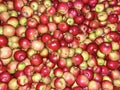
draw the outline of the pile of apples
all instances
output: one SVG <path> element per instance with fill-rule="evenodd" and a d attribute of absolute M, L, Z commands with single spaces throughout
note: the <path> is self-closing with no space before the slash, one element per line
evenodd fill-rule
<path fill-rule="evenodd" d="M 120 90 L 120 0 L 0 0 L 0 90 Z"/>

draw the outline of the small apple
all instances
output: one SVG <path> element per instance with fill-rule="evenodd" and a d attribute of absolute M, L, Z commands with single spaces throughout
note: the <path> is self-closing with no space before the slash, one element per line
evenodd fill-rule
<path fill-rule="evenodd" d="M 74 85 L 72 84 L 75 82 L 75 78 L 72 73 L 66 72 L 63 74 L 63 77 L 65 80 L 68 86 Z"/>
<path fill-rule="evenodd" d="M 9 89 L 13 90 L 17 90 L 19 86 L 17 82 L 17 79 L 13 78 L 9 81 L 8 85 Z"/>
<path fill-rule="evenodd" d="M 56 78 L 54 84 L 56 89 L 61 89 L 62 90 L 66 87 L 66 83 L 64 79 L 62 78 Z"/>

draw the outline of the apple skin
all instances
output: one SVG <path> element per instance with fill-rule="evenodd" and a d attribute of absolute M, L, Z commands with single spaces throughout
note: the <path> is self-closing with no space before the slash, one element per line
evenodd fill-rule
<path fill-rule="evenodd" d="M 38 35 L 38 33 L 37 29 L 33 28 L 28 28 L 24 31 L 26 32 L 23 31 L 25 35 L 27 39 L 31 40 L 35 40 L 36 39 Z M 36 40 L 36 41 L 37 41 L 38 40 Z"/>
<path fill-rule="evenodd" d="M 27 56 L 26 52 L 22 50 L 19 50 L 15 52 L 14 55 L 14 59 L 19 62 L 21 62 L 25 60 Z"/>
<path fill-rule="evenodd" d="M 48 76 L 44 77 L 41 78 L 41 79 L 43 83 L 49 85 L 51 81 L 51 78 Z"/>
<path fill-rule="evenodd" d="M 120 77 L 120 71 L 118 70 L 112 70 L 110 74 L 110 77 L 113 79 L 119 79 Z"/>
<path fill-rule="evenodd" d="M 34 40 L 33 42 L 32 40 L 31 47 L 32 49 L 36 51 L 42 51 L 44 47 L 44 43 L 42 41 L 38 40 Z"/>
<path fill-rule="evenodd" d="M 24 5 L 24 4 L 23 0 L 14 0 L 14 3 L 13 4 L 16 11 L 21 11 L 21 10 Z"/>
<path fill-rule="evenodd" d="M 7 66 L 7 71 L 12 74 L 13 74 L 17 71 L 16 70 L 18 63 L 17 61 L 11 61 Z"/>
<path fill-rule="evenodd" d="M 38 66 L 43 62 L 42 57 L 38 54 L 34 54 L 31 58 L 31 64 L 34 66 Z"/>
<path fill-rule="evenodd" d="M 47 24 L 49 22 L 49 18 L 46 14 L 42 14 L 40 17 L 40 22 L 43 24 Z"/>
<path fill-rule="evenodd" d="M 69 29 L 69 27 L 67 23 L 62 22 L 58 24 L 58 29 L 63 32 L 63 33 L 68 31 Z"/>
<path fill-rule="evenodd" d="M 48 76 L 49 76 L 50 72 L 51 69 L 48 67 L 44 66 L 42 67 L 40 72 L 43 77 Z"/>
<path fill-rule="evenodd" d="M 13 36 L 15 35 L 15 30 L 16 32 L 15 27 L 11 26 L 13 25 L 7 24 L 3 26 L 3 31 L 4 29 L 3 34 L 3 35 L 8 36 L 6 37 Z"/>
<path fill-rule="evenodd" d="M 39 33 L 39 34 L 43 34 L 47 33 L 49 29 L 48 30 L 48 26 L 43 24 L 39 24 L 37 27 L 37 29 Z"/>
<path fill-rule="evenodd" d="M 26 75 L 22 75 L 17 78 L 17 83 L 22 86 L 26 85 L 28 83 L 28 79 Z"/>
<path fill-rule="evenodd" d="M 62 16 L 63 15 L 54 15 L 53 17 L 53 21 L 56 23 L 61 23 L 63 19 Z"/>
<path fill-rule="evenodd" d="M 41 37 L 40 37 L 42 41 L 42 42 L 46 43 L 53 38 L 52 37 L 49 33 L 44 33 L 44 35 L 43 33 Z"/>
<path fill-rule="evenodd" d="M 97 58 L 93 55 L 91 55 L 89 59 L 87 61 L 88 66 L 93 67 L 97 65 Z"/>
<path fill-rule="evenodd" d="M 7 46 L 8 42 L 8 40 L 6 36 L 0 35 L 0 47 Z"/>
<path fill-rule="evenodd" d="M 62 90 L 66 87 L 66 83 L 64 79 L 62 78 L 56 78 L 54 82 L 55 88 L 58 89 Z"/>
<path fill-rule="evenodd" d="M 16 32 L 15 32 L 17 37 L 18 36 L 21 37 L 19 36 L 24 37 L 25 35 L 26 30 L 25 26 L 19 26 L 16 28 Z"/>
<path fill-rule="evenodd" d="M 8 90 L 8 88 L 7 84 L 3 83 L 0 83 L 0 90 Z"/>
<path fill-rule="evenodd" d="M 72 61 L 76 66 L 81 64 L 83 61 L 83 56 L 80 54 L 76 54 L 72 57 Z"/>
<path fill-rule="evenodd" d="M 103 81 L 107 81 L 112 82 L 112 80 L 110 76 L 105 75 L 104 77 L 103 75 Z"/>
<path fill-rule="evenodd" d="M 30 4 L 30 6 L 35 12 L 38 8 L 38 3 L 35 1 L 31 1 Z"/>
<path fill-rule="evenodd" d="M 102 82 L 102 89 L 104 89 L 113 90 L 113 86 L 112 82 L 108 81 L 106 81 L 106 80 Z"/>
<path fill-rule="evenodd" d="M 47 48 L 43 48 L 43 49 L 40 53 L 41 56 L 43 57 L 47 57 L 49 52 L 48 53 L 48 49 Z"/>
<path fill-rule="evenodd" d="M 72 89 L 74 90 L 82 90 L 82 88 L 78 86 L 77 86 Z"/>
<path fill-rule="evenodd" d="M 0 9 L 1 7 L 0 13 L 6 11 L 7 11 L 7 7 L 4 3 L 0 3 Z"/>
<path fill-rule="evenodd" d="M 26 66 L 24 70 L 23 70 L 25 74 L 25 75 L 30 76 L 34 73 L 34 67 L 31 65 L 27 65 L 29 66 Z"/>
<path fill-rule="evenodd" d="M 98 45 L 95 43 L 90 43 L 89 45 L 88 43 L 87 50 L 90 54 L 95 54 L 96 53 L 98 49 Z"/>
<path fill-rule="evenodd" d="M 83 72 L 83 76 L 84 75 L 90 80 L 92 80 L 94 76 L 92 71 L 90 70 L 83 70 L 82 74 Z"/>
<path fill-rule="evenodd" d="M 104 54 L 106 55 L 110 53 L 112 51 L 112 47 L 110 43 L 106 42 L 102 43 L 101 43 L 99 47 L 100 51 Z"/>
<path fill-rule="evenodd" d="M 58 4 L 58 8 L 57 9 L 60 14 L 66 14 L 68 11 L 68 5 L 65 3 L 62 2 Z"/>
<path fill-rule="evenodd" d="M 70 68 L 70 73 L 71 73 L 76 77 L 79 75 L 80 71 L 80 69 L 78 67 L 74 66 Z"/>
<path fill-rule="evenodd" d="M 44 83 L 40 82 L 39 82 L 36 87 L 36 90 L 46 90 L 46 85 Z"/>
<path fill-rule="evenodd" d="M 112 46 L 112 49 L 115 50 L 119 50 L 120 49 L 119 42 L 113 42 L 115 41 L 111 42 Z"/>
<path fill-rule="evenodd" d="M 52 16 L 55 15 L 56 11 L 55 7 L 52 6 L 48 8 L 47 11 L 48 15 Z"/>
<path fill-rule="evenodd" d="M 97 4 L 95 7 L 95 11 L 98 12 L 102 12 L 104 9 L 104 4 Z"/>
<path fill-rule="evenodd" d="M 114 61 L 118 61 L 120 58 L 119 52 L 117 51 L 113 51 L 111 52 L 110 52 L 108 56 L 110 60 Z"/>
<path fill-rule="evenodd" d="M 9 73 L 8 72 L 4 72 L 0 74 L 0 81 L 4 83 L 8 83 L 10 81 L 11 77 Z"/>
<path fill-rule="evenodd" d="M 57 62 L 58 67 L 64 68 L 66 65 L 67 64 L 66 59 L 62 58 L 58 61 L 58 64 Z"/>
<path fill-rule="evenodd" d="M 76 0 L 75 0 L 74 5 L 75 8 L 79 10 L 81 10 L 82 9 L 84 5 L 82 1 Z"/>
<path fill-rule="evenodd" d="M 91 90 L 98 90 L 102 87 L 100 87 L 100 83 L 96 82 L 98 81 L 92 80 L 89 82 L 88 89 Z"/>
<path fill-rule="evenodd" d="M 19 90 L 23 90 L 30 89 L 30 84 L 25 84 L 27 85 L 21 86 L 20 85 Z"/>
<path fill-rule="evenodd" d="M 88 78 L 84 75 L 79 75 L 76 80 L 76 82 L 79 86 L 83 88 L 88 86 L 89 82 Z"/>
<path fill-rule="evenodd" d="M 13 52 L 11 48 L 6 46 L 4 48 L 3 46 L 0 50 L 0 58 L 2 59 L 6 59 L 11 57 Z"/>
<path fill-rule="evenodd" d="M 31 7 L 27 6 L 23 6 L 21 12 L 22 15 L 27 18 L 31 17 L 33 14 L 33 9 Z"/>
<path fill-rule="evenodd" d="M 9 89 L 14 90 L 18 89 L 19 85 L 17 83 L 17 79 L 13 78 L 9 81 L 8 85 Z"/>
<path fill-rule="evenodd" d="M 105 21 L 108 17 L 107 13 L 103 11 L 104 12 L 100 12 L 98 15 L 98 20 L 103 21 Z M 102 18 L 101 16 L 102 14 Z"/>
<path fill-rule="evenodd" d="M 65 72 L 63 75 L 63 77 L 65 80 L 67 84 L 67 86 L 69 86 L 73 85 L 74 81 L 75 83 L 75 78 L 72 73 L 68 72 Z"/>
<path fill-rule="evenodd" d="M 102 76 L 101 74 L 96 73 L 95 72 L 94 77 L 93 79 L 98 82 L 102 82 L 103 77 Z"/>
<path fill-rule="evenodd" d="M 107 66 L 102 66 L 101 69 L 101 74 L 104 75 L 108 75 L 109 74 L 109 70 Z"/>
<path fill-rule="evenodd" d="M 17 18 L 15 17 L 11 17 L 7 20 L 7 24 L 14 26 L 12 27 L 17 27 L 19 24 L 19 22 Z"/>
<path fill-rule="evenodd" d="M 57 52 L 54 52 L 50 53 L 48 57 L 49 57 L 49 60 L 53 63 L 58 63 L 60 58 L 59 54 Z"/>
<path fill-rule="evenodd" d="M 24 37 L 23 37 L 19 39 L 19 46 L 22 48 L 26 49 L 30 48 L 30 44 L 31 46 L 30 41 L 30 40 Z"/>
<path fill-rule="evenodd" d="M 60 68 L 55 68 L 54 71 L 54 75 L 58 77 L 64 76 L 63 75 L 63 70 Z"/>
<path fill-rule="evenodd" d="M 120 88 L 120 79 L 116 79 L 114 80 L 113 81 L 113 85 Z"/>
<path fill-rule="evenodd" d="M 118 68 L 119 66 L 118 62 L 116 61 L 114 61 L 108 60 L 106 64 L 109 69 L 114 70 Z"/>
<path fill-rule="evenodd" d="M 0 15 L 0 20 L 6 22 L 10 17 L 9 13 L 7 12 L 1 12 Z"/>
<path fill-rule="evenodd" d="M 62 47 L 58 50 L 58 54 L 59 53 L 61 58 L 68 58 L 70 53 L 70 49 L 67 47 Z"/>
<path fill-rule="evenodd" d="M 27 21 L 27 26 L 30 28 L 36 28 L 38 24 L 37 20 L 34 18 L 29 18 Z"/>
<path fill-rule="evenodd" d="M 54 39 L 50 40 L 47 44 L 48 48 L 53 51 L 57 51 L 60 47 L 60 44 L 58 40 L 57 39 Z"/>

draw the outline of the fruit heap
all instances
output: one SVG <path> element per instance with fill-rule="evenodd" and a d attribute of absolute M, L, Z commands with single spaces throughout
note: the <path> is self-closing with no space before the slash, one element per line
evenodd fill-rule
<path fill-rule="evenodd" d="M 120 90 L 120 0 L 0 0 L 0 90 Z"/>

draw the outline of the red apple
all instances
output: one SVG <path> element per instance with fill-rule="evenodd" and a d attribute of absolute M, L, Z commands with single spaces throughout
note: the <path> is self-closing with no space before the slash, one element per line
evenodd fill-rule
<path fill-rule="evenodd" d="M 89 82 L 88 78 L 84 75 L 79 75 L 78 77 L 77 75 L 76 82 L 79 86 L 83 88 L 88 86 Z"/>
<path fill-rule="evenodd" d="M 65 72 L 63 75 L 63 77 L 67 84 L 67 86 L 69 86 L 73 85 L 74 81 L 75 83 L 75 78 L 72 73 L 68 72 Z"/>
<path fill-rule="evenodd" d="M 99 47 L 100 51 L 104 54 L 106 55 L 110 53 L 112 50 L 112 48 L 111 43 L 105 42 L 103 43 L 101 43 Z"/>
<path fill-rule="evenodd" d="M 108 81 L 103 81 L 102 84 L 102 89 L 104 89 L 113 90 L 113 86 L 112 82 Z"/>
<path fill-rule="evenodd" d="M 0 83 L 0 90 L 8 90 L 8 85 L 4 83 Z"/>
<path fill-rule="evenodd" d="M 64 79 L 62 78 L 56 78 L 54 82 L 54 84 L 56 89 L 61 89 L 61 90 L 65 89 L 66 85 L 66 83 Z"/>
<path fill-rule="evenodd" d="M 72 58 L 72 60 L 73 64 L 78 65 L 82 63 L 83 62 L 83 58 L 82 55 L 78 54 L 75 54 Z"/>

